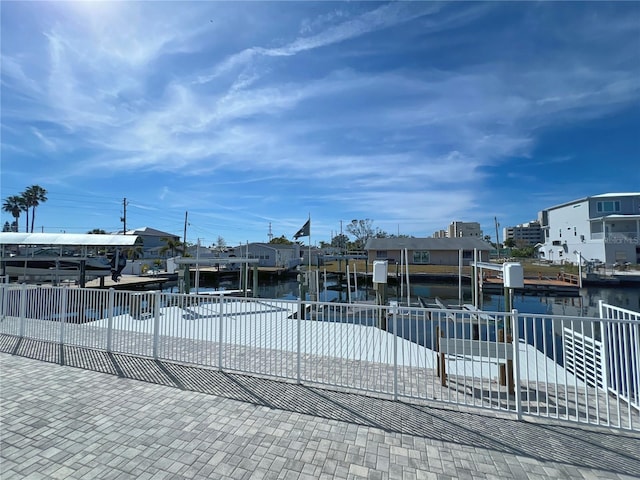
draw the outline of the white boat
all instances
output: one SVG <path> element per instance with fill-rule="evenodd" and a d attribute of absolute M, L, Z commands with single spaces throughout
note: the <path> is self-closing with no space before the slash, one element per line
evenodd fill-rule
<path fill-rule="evenodd" d="M 84 261 L 85 276 L 90 277 L 112 275 L 112 264 L 107 256 L 80 256 L 69 251 L 64 251 L 54 248 L 41 248 L 23 255 L 15 255 L 4 260 L 5 275 L 24 277 L 77 277 L 80 273 Z"/>

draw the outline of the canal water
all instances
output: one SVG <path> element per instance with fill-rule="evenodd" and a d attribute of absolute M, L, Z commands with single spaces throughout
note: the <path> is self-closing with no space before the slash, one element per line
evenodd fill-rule
<path fill-rule="evenodd" d="M 522 313 L 553 315 L 599 317 L 598 304 L 599 300 L 612 305 L 640 313 L 640 287 L 587 287 L 579 290 L 579 296 L 541 296 L 515 295 L 513 299 L 513 307 Z M 458 304 L 459 296 L 457 284 L 447 284 L 420 282 L 410 283 L 410 303 L 418 305 L 420 297 L 431 304 L 437 297 L 447 304 Z M 299 285 L 294 279 L 283 279 L 274 283 L 260 285 L 258 295 L 263 298 L 297 299 L 299 295 Z M 505 310 L 505 299 L 503 295 L 485 293 L 481 297 L 481 309 L 485 311 L 501 312 Z M 318 300 L 348 302 L 348 296 L 346 289 L 336 290 L 336 285 L 332 284 L 325 290 L 321 290 Z M 375 294 L 372 289 L 360 289 L 356 292 L 352 287 L 351 300 L 375 300 Z M 395 286 L 389 286 L 387 292 L 388 300 L 397 300 L 399 296 L 406 305 L 406 285 L 402 292 Z M 462 294 L 463 303 L 472 303 L 472 291 L 470 285 L 463 285 Z"/>

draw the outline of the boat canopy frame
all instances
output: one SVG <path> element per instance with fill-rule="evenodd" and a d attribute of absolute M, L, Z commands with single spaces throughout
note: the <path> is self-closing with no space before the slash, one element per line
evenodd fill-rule
<path fill-rule="evenodd" d="M 107 247 L 129 247 L 142 245 L 142 239 L 136 235 L 90 234 L 46 233 L 30 233 L 8 232 L 0 232 L 0 247 L 17 245 L 32 246 L 48 246 L 52 247 L 63 246 L 75 247 L 84 246 Z"/>

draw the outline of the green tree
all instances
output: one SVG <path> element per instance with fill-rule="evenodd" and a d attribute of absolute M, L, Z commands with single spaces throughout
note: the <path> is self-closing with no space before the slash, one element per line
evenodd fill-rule
<path fill-rule="evenodd" d="M 42 203 L 47 202 L 47 190 L 38 185 L 32 185 L 25 190 L 22 195 L 24 199 L 25 204 L 27 208 L 27 220 L 28 218 L 28 209 L 31 208 L 31 233 L 34 229 L 35 215 L 36 206 L 37 207 Z"/>
<path fill-rule="evenodd" d="M 360 250 L 364 249 L 364 247 L 368 239 L 374 236 L 373 220 L 369 219 L 354 219 L 346 227 L 347 232 L 355 238 L 355 242 L 356 248 Z"/>
<path fill-rule="evenodd" d="M 527 246 L 527 247 L 520 248 L 516 248 L 512 249 L 511 254 L 511 256 L 518 258 L 530 258 L 535 257 L 535 253 L 536 251 L 535 247 L 531 246 Z"/>
<path fill-rule="evenodd" d="M 506 247 L 511 248 L 516 246 L 516 243 L 514 239 L 512 238 L 506 238 L 503 243 L 504 247 Z"/>
<path fill-rule="evenodd" d="M 124 252 L 129 259 L 135 260 L 142 257 L 143 255 L 143 246 L 139 245 L 127 248 Z"/>
<path fill-rule="evenodd" d="M 339 248 L 342 252 L 347 249 L 346 248 L 349 243 L 349 239 L 346 235 L 342 234 L 337 234 L 339 235 L 334 236 L 331 241 L 331 246 L 337 248 Z"/>
<path fill-rule="evenodd" d="M 272 238 L 269 243 L 271 244 L 275 244 L 292 245 L 293 243 L 292 241 L 288 240 L 286 236 L 282 235 L 283 236 Z"/>
<path fill-rule="evenodd" d="M 21 212 L 25 210 L 25 205 L 24 198 L 20 195 L 12 195 L 4 199 L 3 207 L 3 211 L 10 213 L 13 216 L 15 224 L 15 229 L 14 231 L 18 232 L 18 222 Z"/>
<path fill-rule="evenodd" d="M 171 252 L 171 256 L 174 257 L 176 256 L 176 252 L 184 254 L 184 250 L 183 243 L 178 239 L 174 237 L 162 237 L 161 241 L 165 242 L 165 245 L 160 248 L 159 253 L 164 254 Z"/>
<path fill-rule="evenodd" d="M 106 234 L 106 231 L 102 229 L 96 228 L 95 228 L 90 231 L 87 232 L 87 234 Z"/>
<path fill-rule="evenodd" d="M 12 227 L 10 223 L 7 221 L 6 221 L 3 227 L 3 232 L 10 232 L 12 231 Z"/>

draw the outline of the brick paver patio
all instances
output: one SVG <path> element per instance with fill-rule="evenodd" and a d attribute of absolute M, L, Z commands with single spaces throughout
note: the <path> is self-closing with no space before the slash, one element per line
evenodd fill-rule
<path fill-rule="evenodd" d="M 107 479 L 176 479 L 199 478 L 226 479 L 420 479 L 616 478 L 640 478 L 640 436 L 630 432 L 543 420 L 518 422 L 506 414 L 446 408 L 438 405 L 412 404 L 181 365 L 149 359 L 67 347 L 62 352 L 57 344 L 4 337 L 0 343 L 0 479 L 102 478 Z"/>

